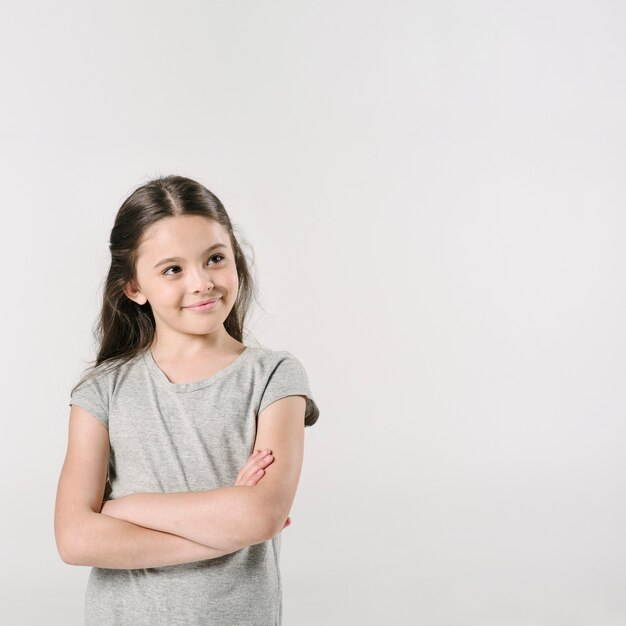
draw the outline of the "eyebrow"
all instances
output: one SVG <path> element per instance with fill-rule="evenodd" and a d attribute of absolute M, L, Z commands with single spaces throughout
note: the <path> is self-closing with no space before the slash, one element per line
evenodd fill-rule
<path fill-rule="evenodd" d="M 153 268 L 154 269 L 161 265 L 166 263 L 179 261 L 184 260 L 180 257 L 171 257 L 162 260 L 157 263 Z M 203 255 L 217 248 L 227 248 L 226 244 L 220 243 L 216 243 L 204 251 Z"/>

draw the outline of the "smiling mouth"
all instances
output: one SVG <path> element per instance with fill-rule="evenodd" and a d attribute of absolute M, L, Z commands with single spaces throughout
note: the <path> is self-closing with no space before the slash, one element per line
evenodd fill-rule
<path fill-rule="evenodd" d="M 184 308 L 190 308 L 194 307 L 203 306 L 203 305 L 213 303 L 220 299 L 220 297 L 215 297 L 217 298 L 210 299 L 190 305 Z"/>
<path fill-rule="evenodd" d="M 210 310 L 216 306 L 221 299 L 221 297 L 214 299 L 186 307 L 185 308 L 195 311 L 205 311 Z"/>

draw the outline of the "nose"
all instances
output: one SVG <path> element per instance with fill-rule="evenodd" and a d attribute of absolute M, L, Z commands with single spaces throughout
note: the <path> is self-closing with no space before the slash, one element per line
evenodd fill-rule
<path fill-rule="evenodd" d="M 191 278 L 191 284 L 192 290 L 201 292 L 210 291 L 214 285 L 211 276 L 211 272 L 208 268 L 204 268 L 190 274 Z"/>

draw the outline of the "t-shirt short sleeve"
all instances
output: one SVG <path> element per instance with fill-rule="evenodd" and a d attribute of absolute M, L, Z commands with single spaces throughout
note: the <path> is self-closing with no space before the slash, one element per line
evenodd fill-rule
<path fill-rule="evenodd" d="M 268 406 L 275 401 L 284 397 L 292 395 L 301 395 L 306 397 L 305 426 L 310 426 L 316 423 L 319 416 L 319 410 L 311 394 L 307 373 L 300 361 L 288 351 L 281 351 L 278 355 L 278 359 L 271 371 L 259 404 L 259 414 Z"/>
<path fill-rule="evenodd" d="M 93 379 L 82 384 L 71 393 L 71 398 L 69 406 L 73 404 L 80 406 L 94 416 L 108 429 L 108 401 L 106 392 L 101 382 Z"/>

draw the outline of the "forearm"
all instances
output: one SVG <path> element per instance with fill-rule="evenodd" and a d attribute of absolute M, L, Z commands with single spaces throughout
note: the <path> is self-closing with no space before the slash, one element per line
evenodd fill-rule
<path fill-rule="evenodd" d="M 177 535 L 201 544 L 230 552 L 268 540 L 275 534 L 274 521 L 269 519 L 258 490 L 253 487 L 239 485 L 220 488 L 207 491 L 167 493 L 134 493 L 106 503 L 103 512 L 133 523 L 152 529 Z"/>
<path fill-rule="evenodd" d="M 168 566 L 221 557 L 231 551 L 209 547 L 179 536 L 142 527 L 106 514 L 88 512 L 77 526 L 72 543 L 70 558 L 66 562 L 77 565 L 116 569 L 132 569 Z"/>

